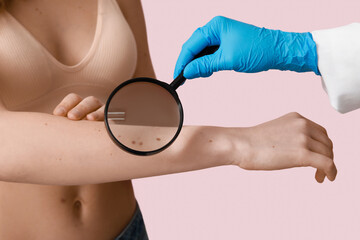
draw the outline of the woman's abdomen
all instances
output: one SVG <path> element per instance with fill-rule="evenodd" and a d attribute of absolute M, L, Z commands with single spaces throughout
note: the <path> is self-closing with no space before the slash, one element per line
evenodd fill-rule
<path fill-rule="evenodd" d="M 123 229 L 130 220 L 135 210 L 136 204 L 131 181 L 123 181 L 121 182 L 107 183 L 94 185 L 76 186 L 56 186 L 12 183 L 0 182 L 0 240 L 7 240 L 28 239 L 47 240 L 53 240 L 62 239 L 73 240 L 85 239 L 89 240 L 94 239 L 112 239 Z"/>

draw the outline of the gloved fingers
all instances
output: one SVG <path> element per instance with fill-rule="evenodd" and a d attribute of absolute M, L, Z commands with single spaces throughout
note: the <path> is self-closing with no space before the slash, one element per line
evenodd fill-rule
<path fill-rule="evenodd" d="M 195 55 L 202 51 L 209 44 L 202 34 L 200 28 L 198 28 L 192 35 L 183 45 L 180 54 L 176 63 L 174 74 L 174 79 L 178 76 L 188 63 L 192 61 Z"/>
<path fill-rule="evenodd" d="M 221 70 L 220 68 L 219 70 L 219 60 L 220 52 L 219 50 L 213 54 L 207 55 L 199 58 L 192 61 L 185 67 L 184 72 L 184 77 L 188 79 L 191 79 L 199 77 L 207 77 L 211 76 L 214 72 Z"/>
<path fill-rule="evenodd" d="M 174 79 L 178 76 L 188 63 L 192 61 L 196 55 L 202 51 L 205 47 L 215 45 L 220 45 L 220 41 L 218 35 L 219 34 L 214 27 L 214 18 L 204 26 L 197 29 L 185 43 L 183 44 L 182 49 L 176 63 L 174 74 Z"/>

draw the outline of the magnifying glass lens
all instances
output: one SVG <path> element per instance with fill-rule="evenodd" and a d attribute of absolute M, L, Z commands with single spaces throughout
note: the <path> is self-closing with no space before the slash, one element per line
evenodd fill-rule
<path fill-rule="evenodd" d="M 182 111 L 179 107 L 177 101 L 171 93 L 163 87 L 157 84 L 149 82 L 143 82 L 139 81 L 128 84 L 120 88 L 112 97 L 108 105 L 107 114 L 107 121 L 109 130 L 115 139 L 124 146 L 135 151 L 148 152 L 159 150 L 171 142 L 176 135 L 181 124 Z"/>

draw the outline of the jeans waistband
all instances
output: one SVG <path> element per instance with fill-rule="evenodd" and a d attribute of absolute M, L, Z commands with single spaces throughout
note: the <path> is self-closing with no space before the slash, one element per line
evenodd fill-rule
<path fill-rule="evenodd" d="M 145 224 L 143 220 L 143 217 L 138 203 L 136 200 L 136 208 L 133 216 L 128 224 L 123 230 L 114 240 L 148 240 Z"/>

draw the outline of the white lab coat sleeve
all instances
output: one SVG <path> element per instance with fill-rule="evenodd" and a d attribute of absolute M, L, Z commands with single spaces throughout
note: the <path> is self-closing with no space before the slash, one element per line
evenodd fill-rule
<path fill-rule="evenodd" d="M 360 108 L 360 23 L 353 23 L 348 25 L 331 29 L 314 31 L 312 32 L 313 38 L 316 44 L 318 57 L 318 67 L 321 74 L 323 87 L 329 97 L 331 105 L 340 113 L 345 113 Z"/>

